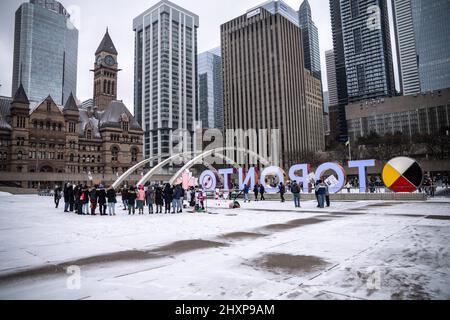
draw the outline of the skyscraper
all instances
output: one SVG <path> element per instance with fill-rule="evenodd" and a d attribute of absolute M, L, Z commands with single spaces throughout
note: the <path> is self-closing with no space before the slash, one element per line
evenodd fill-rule
<path fill-rule="evenodd" d="M 311 74 L 318 79 L 321 79 L 321 72 L 320 51 L 318 34 L 318 30 L 312 18 L 311 9 L 308 0 L 304 0 L 300 7 L 299 12 L 299 25 L 302 31 L 303 47 L 304 52 L 305 68 L 311 71 Z"/>
<path fill-rule="evenodd" d="M 171 153 L 175 144 L 182 146 L 186 152 L 192 146 L 187 136 L 193 133 L 197 107 L 197 29 L 199 25 L 199 17 L 193 13 L 178 6 L 166 0 L 159 2 L 134 19 L 133 26 L 135 34 L 135 115 L 145 132 L 144 153 L 146 157 L 162 156 Z M 182 132 L 186 132 L 182 137 L 178 136 Z M 179 143 L 179 139 L 184 139 L 183 143 Z M 173 134 L 177 130 L 176 138 Z"/>
<path fill-rule="evenodd" d="M 63 105 L 72 93 L 76 96 L 77 74 L 78 31 L 70 21 L 70 16 L 66 10 L 59 2 L 52 0 L 30 0 L 29 4 L 24 2 L 15 13 L 14 55 L 12 91 L 13 96 L 22 83 L 30 101 L 41 101 L 49 95 L 53 97 L 56 103 Z"/>
<path fill-rule="evenodd" d="M 212 128 L 223 129 L 223 104 L 222 71 L 222 67 L 220 49 L 213 49 L 199 54 L 198 59 L 198 77 L 199 99 L 199 120 L 202 120 L 202 128 Z"/>
<path fill-rule="evenodd" d="M 403 94 L 407 95 L 416 93 L 436 90 L 450 87 L 450 34 L 448 24 L 450 20 L 450 2 L 447 0 L 392 0 L 392 5 L 394 13 L 394 24 L 396 32 L 397 46 L 401 83 Z"/>
<path fill-rule="evenodd" d="M 332 29 L 333 45 L 333 50 L 335 62 L 337 94 L 338 104 L 334 106 L 330 104 L 329 117 L 330 115 L 330 133 L 333 138 L 339 138 L 347 135 L 347 123 L 346 119 L 345 108 L 348 103 L 347 82 L 345 63 L 345 56 L 343 38 L 341 13 L 340 0 L 330 0 L 330 12 Z"/>
<path fill-rule="evenodd" d="M 353 102 L 365 99 L 377 98 L 395 95 L 395 85 L 392 58 L 387 0 L 370 0 L 366 1 L 358 0 L 340 0 L 342 30 L 345 59 L 345 64 L 347 79 L 347 88 L 349 101 Z"/>
<path fill-rule="evenodd" d="M 325 52 L 326 62 L 327 81 L 328 85 L 328 96 L 329 106 L 337 106 L 338 104 L 338 92 L 336 74 L 336 69 L 335 58 L 333 50 L 329 50 Z"/>
<path fill-rule="evenodd" d="M 227 22 L 221 26 L 221 40 L 223 71 L 225 128 L 236 130 L 280 130 L 280 141 L 278 146 L 281 153 L 281 164 L 286 165 L 297 161 L 304 155 L 311 151 L 317 151 L 322 145 L 323 133 L 316 139 L 312 139 L 311 135 L 322 127 L 322 119 L 317 119 L 315 109 L 309 112 L 310 104 L 306 102 L 305 74 L 301 36 L 301 31 L 296 22 L 297 18 L 294 10 L 281 1 L 271 1 L 247 11 L 247 13 Z M 258 137 L 255 152 L 261 154 L 267 142 Z M 318 126 L 310 122 L 311 118 L 321 122 Z M 245 145 L 246 138 L 243 147 L 249 149 L 250 145 Z M 227 146 L 230 138 L 227 134 Z M 311 88 L 315 86 L 311 81 Z"/>

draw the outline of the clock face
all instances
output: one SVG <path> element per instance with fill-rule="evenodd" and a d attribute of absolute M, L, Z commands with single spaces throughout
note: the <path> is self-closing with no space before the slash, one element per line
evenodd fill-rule
<path fill-rule="evenodd" d="M 96 63 L 98 66 L 101 65 L 102 61 L 102 57 L 100 56 L 98 56 L 96 60 Z"/>
<path fill-rule="evenodd" d="M 108 66 L 112 66 L 116 63 L 115 62 L 114 58 L 110 55 L 109 55 L 105 57 L 105 62 Z"/>

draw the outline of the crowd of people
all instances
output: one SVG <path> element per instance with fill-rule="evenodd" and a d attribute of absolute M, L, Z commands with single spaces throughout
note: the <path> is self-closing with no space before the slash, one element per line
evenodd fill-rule
<path fill-rule="evenodd" d="M 300 196 L 303 185 L 293 181 L 293 183 L 289 182 L 285 185 L 282 181 L 277 187 L 281 202 L 283 203 L 286 201 L 285 196 L 288 189 L 292 194 L 295 208 L 301 208 L 301 200 Z M 330 199 L 329 186 L 322 180 L 317 180 L 314 186 L 314 189 L 316 197 L 318 203 L 317 207 L 324 208 L 325 206 L 330 207 Z M 258 195 L 260 195 L 260 200 L 264 202 L 265 198 L 264 195 L 266 192 L 264 185 L 256 183 L 253 189 L 254 195 L 254 200 L 258 202 Z M 244 185 L 242 192 L 244 199 L 244 203 L 250 202 L 250 186 L 248 184 Z"/>
<path fill-rule="evenodd" d="M 205 211 L 204 202 L 206 198 L 202 189 L 197 187 L 191 187 L 187 191 L 183 189 L 181 185 L 172 186 L 168 184 L 161 186 L 157 184 L 146 187 L 139 185 L 137 188 L 133 186 L 121 188 L 118 193 L 111 185 L 107 188 L 100 184 L 89 187 L 86 185 L 73 185 L 67 182 L 62 189 L 58 186 L 55 187 L 54 194 L 54 200 L 56 208 L 58 208 L 61 198 L 64 202 L 64 212 L 73 212 L 80 215 L 97 215 L 97 208 L 101 216 L 112 216 L 116 215 L 116 205 L 118 202 L 118 196 L 120 195 L 124 211 L 127 211 L 129 215 L 135 215 L 136 211 L 140 215 L 145 214 L 145 208 L 148 208 L 148 214 L 158 214 L 163 213 L 163 206 L 165 214 L 170 214 L 182 213 L 185 206 L 184 201 L 187 198 L 188 205 L 198 211 Z"/>

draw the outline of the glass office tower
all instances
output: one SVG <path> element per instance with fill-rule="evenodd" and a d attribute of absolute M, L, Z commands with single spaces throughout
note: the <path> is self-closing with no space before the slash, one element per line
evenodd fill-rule
<path fill-rule="evenodd" d="M 450 2 L 446 0 L 392 0 L 392 6 L 394 10 L 394 23 L 396 30 L 398 57 L 402 90 L 405 95 L 429 91 L 437 90 L 450 87 L 450 34 L 448 22 L 450 19 Z"/>
<path fill-rule="evenodd" d="M 71 24 L 70 17 L 65 8 L 58 2 L 53 0 L 30 0 L 30 3 L 23 3 L 16 12 L 15 17 L 14 56 L 12 90 L 12 96 L 16 92 L 21 83 L 22 83 L 28 97 L 31 101 L 39 101 L 50 95 L 58 105 L 63 105 L 72 93 L 76 96 L 78 37 L 78 30 Z"/>
<path fill-rule="evenodd" d="M 222 70 L 222 66 L 220 50 L 215 49 L 198 54 L 198 76 L 199 98 L 199 118 L 202 122 L 202 127 L 208 129 L 214 128 L 223 129 L 223 105 Z"/>
<path fill-rule="evenodd" d="M 173 134 L 175 130 L 193 133 L 197 107 L 197 29 L 199 25 L 199 17 L 193 13 L 182 8 L 168 1 L 164 0 L 158 3 L 134 19 L 133 26 L 135 33 L 135 116 L 144 130 L 145 134 L 144 157 L 160 157 L 159 160 L 174 151 L 174 138 Z M 185 139 L 183 146 L 185 152 L 192 146 Z"/>
<path fill-rule="evenodd" d="M 320 51 L 318 34 L 318 30 L 315 24 L 312 19 L 311 9 L 308 0 L 305 0 L 301 5 L 299 11 L 299 25 L 302 31 L 303 45 L 305 65 L 305 68 L 311 71 L 311 74 L 317 79 L 321 80 L 321 72 Z"/>
<path fill-rule="evenodd" d="M 395 85 L 392 58 L 387 0 L 341 0 L 340 5 L 345 64 L 347 79 L 347 88 L 349 101 L 352 102 L 366 99 L 377 98 L 395 95 Z"/>

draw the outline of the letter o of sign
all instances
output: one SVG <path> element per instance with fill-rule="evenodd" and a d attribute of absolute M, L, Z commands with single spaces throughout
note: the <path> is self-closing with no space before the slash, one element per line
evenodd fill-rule
<path fill-rule="evenodd" d="M 198 181 L 200 186 L 204 189 L 210 191 L 215 190 L 217 185 L 217 180 L 216 176 L 212 171 L 208 170 L 205 170 L 201 175 Z"/>
<path fill-rule="evenodd" d="M 332 194 L 337 193 L 344 187 L 346 180 L 346 174 L 343 168 L 343 167 L 336 163 L 330 163 L 325 163 L 318 167 L 315 173 L 315 179 L 316 181 L 320 179 L 323 173 L 329 170 L 331 170 L 338 174 L 338 183 L 335 185 L 329 188 L 329 192 Z"/>
<path fill-rule="evenodd" d="M 282 171 L 279 167 L 273 166 L 264 169 L 260 177 L 260 184 L 262 184 L 265 188 L 267 193 L 274 193 L 278 192 L 278 188 L 273 188 L 269 186 L 266 185 L 266 177 L 268 176 L 275 175 L 278 177 L 279 183 L 282 182 L 284 183 L 284 176 Z"/>

